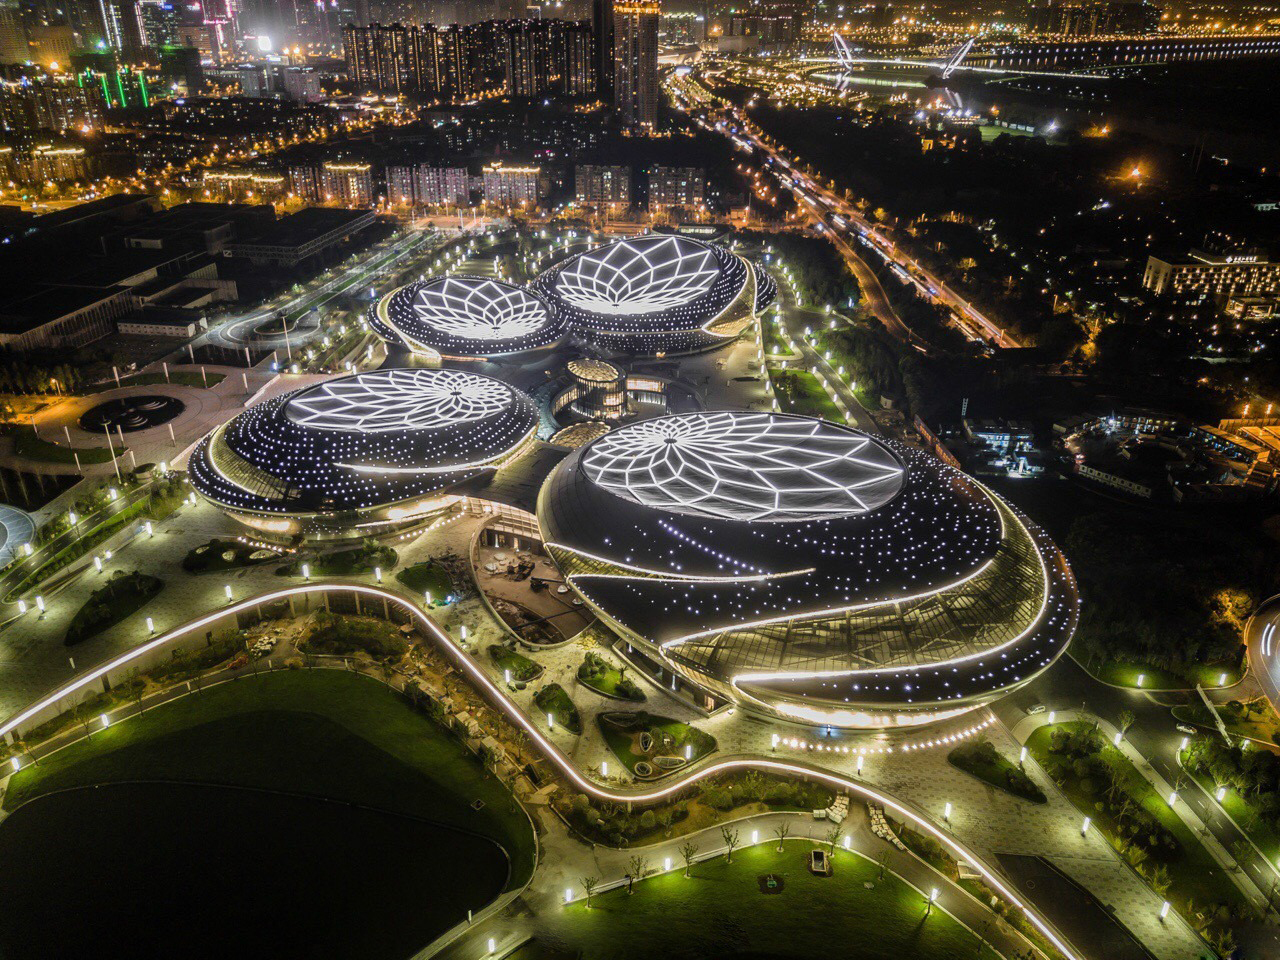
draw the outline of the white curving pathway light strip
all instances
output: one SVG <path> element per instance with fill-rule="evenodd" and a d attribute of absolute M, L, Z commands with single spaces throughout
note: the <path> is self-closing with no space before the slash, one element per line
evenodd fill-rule
<path fill-rule="evenodd" d="M 1069 960 L 1084 960 L 1027 904 L 1022 901 L 980 857 L 922 816 L 891 796 L 861 782 L 812 765 L 761 757 L 726 758 L 709 764 L 662 788 L 644 791 L 605 790 L 585 777 L 565 754 L 535 726 L 525 714 L 415 602 L 395 591 L 359 584 L 335 581 L 294 586 L 252 597 L 186 623 L 87 672 L 0 724 L 0 737 L 5 737 L 27 720 L 112 671 L 175 640 L 249 608 L 288 598 L 332 591 L 348 592 L 377 598 L 400 606 L 515 725 L 519 726 L 550 762 L 581 791 L 603 800 L 646 804 L 661 801 L 704 779 L 726 771 L 752 769 L 812 778 L 871 800 L 921 828 L 961 860 L 973 866 L 990 886 L 1025 915 L 1041 934 Z"/>

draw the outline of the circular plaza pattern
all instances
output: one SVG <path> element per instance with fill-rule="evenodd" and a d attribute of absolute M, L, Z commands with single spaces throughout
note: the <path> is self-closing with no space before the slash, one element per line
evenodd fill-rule
<path fill-rule="evenodd" d="M 305 532 L 321 536 L 369 536 L 420 521 L 448 504 L 449 489 L 498 469 L 519 456 L 533 441 L 539 417 L 532 402 L 517 390 L 497 380 L 462 371 L 426 369 L 389 369 L 335 379 L 260 403 L 214 431 L 199 444 L 190 461 L 191 480 L 198 492 L 243 522 L 266 532 L 282 534 Z"/>
<path fill-rule="evenodd" d="M 1061 655 L 1075 626 L 1078 602 L 1068 566 L 1053 542 L 1001 499 L 966 475 L 918 449 L 889 443 L 826 421 L 773 414 L 720 412 L 662 417 L 614 430 L 568 456 L 542 488 L 537 511 L 548 550 L 573 587 L 602 619 L 648 656 L 716 697 L 778 718 L 843 727 L 871 728 L 924 723 L 969 710 L 1031 680 Z"/>
<path fill-rule="evenodd" d="M 85 431 L 99 433 L 105 429 L 132 432 L 162 425 L 180 415 L 185 408 L 185 404 L 175 397 L 163 395 L 139 395 L 121 397 L 96 405 L 84 413 L 79 420 L 79 426 Z"/>
<path fill-rule="evenodd" d="M 369 310 L 370 325 L 384 338 L 421 354 L 467 358 L 484 358 L 515 354 L 550 346 L 562 337 L 562 328 L 548 304 L 541 297 L 524 288 L 490 278 L 474 277 L 439 277 L 407 285 L 387 294 Z"/>

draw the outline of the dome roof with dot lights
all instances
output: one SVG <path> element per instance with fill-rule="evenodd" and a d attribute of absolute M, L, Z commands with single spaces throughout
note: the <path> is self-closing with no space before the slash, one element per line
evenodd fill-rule
<path fill-rule="evenodd" d="M 1052 542 L 1004 501 L 961 472 L 920 450 L 817 419 L 776 414 L 719 412 L 657 418 L 616 429 L 565 458 L 543 486 L 537 510 L 548 550 L 574 588 L 601 617 L 649 654 L 715 695 L 787 719 L 854 727 L 917 723 L 979 705 L 1030 679 L 1060 656 L 1074 628 L 1078 604 L 1069 567 Z"/>
<path fill-rule="evenodd" d="M 735 338 L 754 316 L 759 296 L 757 281 L 761 269 L 720 246 L 680 236 L 649 234 L 618 240 L 569 258 L 538 277 L 531 286 L 550 301 L 575 335 L 600 347 L 637 354 L 684 353 L 713 347 Z"/>
<path fill-rule="evenodd" d="M 417 500 L 498 467 L 514 458 L 533 439 L 539 418 L 530 398 L 500 381 L 466 372 L 443 369 L 388 369 L 329 380 L 258 404 L 214 431 L 200 443 L 190 459 L 191 482 L 204 497 L 234 512 L 283 515 L 342 514 L 373 510 Z"/>
<path fill-rule="evenodd" d="M 564 331 L 553 310 L 540 296 L 524 288 L 490 278 L 455 276 L 434 278 L 400 287 L 384 296 L 369 311 L 370 324 L 383 338 L 418 352 L 465 358 L 503 356 L 542 348 L 557 342 Z"/>

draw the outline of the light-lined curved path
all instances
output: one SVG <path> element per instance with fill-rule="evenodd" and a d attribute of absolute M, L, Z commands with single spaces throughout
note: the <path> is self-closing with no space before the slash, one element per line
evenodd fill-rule
<path fill-rule="evenodd" d="M 1051 926 L 1003 881 L 998 871 L 912 805 L 866 783 L 802 761 L 769 756 L 728 756 L 707 762 L 674 781 L 658 787 L 627 789 L 603 786 L 584 774 L 563 751 L 553 743 L 449 635 L 411 599 L 389 589 L 350 582 L 308 583 L 268 592 L 201 616 L 88 671 L 0 724 L 0 734 L 8 738 L 36 723 L 95 683 L 157 650 L 205 629 L 235 613 L 263 604 L 335 590 L 350 592 L 397 605 L 428 635 L 478 691 L 527 737 L 528 741 L 574 788 L 598 799 L 624 804 L 644 804 L 664 800 L 693 784 L 720 773 L 752 769 L 789 776 L 803 776 L 860 799 L 882 805 L 891 817 L 910 823 L 939 842 L 955 858 L 973 866 L 993 889 L 1027 916 L 1030 921 L 1071 960 L 1085 960 Z M 940 883 L 939 907 L 955 915 L 972 909 L 961 890 Z"/>

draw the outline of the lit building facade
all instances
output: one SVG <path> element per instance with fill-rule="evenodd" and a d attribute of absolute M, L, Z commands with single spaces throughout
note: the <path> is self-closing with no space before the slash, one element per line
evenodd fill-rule
<path fill-rule="evenodd" d="M 537 206 L 544 193 L 542 170 L 538 166 L 508 166 L 498 161 L 484 166 L 482 173 L 482 187 L 485 204 L 506 208 L 532 208 Z"/>
<path fill-rule="evenodd" d="M 1217 254 L 1194 249 L 1188 257 L 1181 259 L 1167 259 L 1153 255 L 1149 256 L 1142 280 L 1143 287 L 1158 295 L 1187 300 L 1224 299 L 1231 297 L 1280 293 L 1280 263 L 1272 262 L 1264 254 Z"/>
<path fill-rule="evenodd" d="M 537 278 L 531 286 L 552 302 L 573 335 L 598 348 L 648 356 L 694 352 L 724 345 L 737 337 L 772 298 L 773 284 L 761 288 L 759 267 L 717 245 L 673 235 L 649 234 L 610 243 L 564 260 Z"/>
<path fill-rule="evenodd" d="M 662 6 L 655 0 L 644 2 L 618 0 L 613 6 L 614 80 L 613 88 L 614 106 L 624 124 L 636 130 L 651 131 L 656 124 L 659 95 L 658 76 L 658 32 Z"/>
<path fill-rule="evenodd" d="M 632 204 L 631 184 L 632 172 L 630 167 L 618 165 L 578 164 L 575 169 L 575 197 L 578 205 L 616 213 L 626 212 Z"/>
<path fill-rule="evenodd" d="M 617 427 L 570 455 L 556 467 L 539 494 L 538 517 L 547 550 L 579 596 L 621 637 L 644 668 L 681 686 L 705 709 L 731 704 L 775 719 L 848 728 L 872 729 L 923 724 L 972 710 L 1030 681 L 1062 655 L 1076 625 L 1079 603 L 1068 564 L 1045 534 L 985 487 L 926 453 L 822 420 L 766 413 L 715 412 L 682 414 Z"/>
<path fill-rule="evenodd" d="M 320 539 L 378 536 L 427 522 L 456 500 L 455 488 L 471 479 L 492 474 L 522 456 L 535 440 L 539 414 L 529 398 L 500 381 L 457 370 L 390 369 L 333 379 L 258 404 L 211 432 L 193 450 L 188 469 L 196 492 L 244 524 L 264 534 L 285 537 L 301 534 Z"/>

